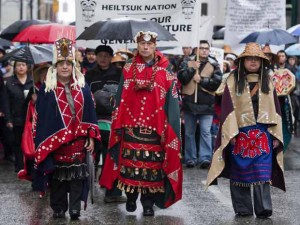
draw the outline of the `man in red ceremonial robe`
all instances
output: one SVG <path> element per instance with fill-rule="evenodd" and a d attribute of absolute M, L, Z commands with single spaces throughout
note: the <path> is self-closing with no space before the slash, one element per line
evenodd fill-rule
<path fill-rule="evenodd" d="M 141 193 L 141 202 L 143 206 L 143 216 L 154 216 L 153 205 L 156 204 L 159 208 L 164 208 L 168 207 L 182 198 L 182 168 L 180 160 L 181 156 L 180 123 L 180 118 L 177 91 L 169 62 L 160 52 L 156 50 L 156 44 L 157 34 L 149 31 L 146 32 L 140 31 L 136 36 L 138 54 L 128 61 L 124 66 L 119 88 L 116 98 L 116 106 L 112 116 L 112 127 L 109 146 L 109 151 L 99 184 L 111 190 L 114 181 L 118 181 L 118 188 L 126 192 L 127 198 L 126 207 L 127 211 L 132 212 L 136 211 L 136 203 L 139 193 Z"/>

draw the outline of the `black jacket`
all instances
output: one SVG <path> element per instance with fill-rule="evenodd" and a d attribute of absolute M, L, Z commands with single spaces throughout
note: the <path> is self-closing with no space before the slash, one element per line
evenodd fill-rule
<path fill-rule="evenodd" d="M 7 98 L 4 82 L 2 77 L 0 75 L 0 112 L 4 113 L 5 114 L 6 114 L 8 109 L 6 108 L 8 107 L 7 104 Z"/>
<path fill-rule="evenodd" d="M 194 102 L 194 94 L 190 95 L 183 95 L 183 103 L 182 107 L 183 111 L 191 112 L 193 114 L 212 115 L 214 114 L 214 95 L 207 93 L 216 91 L 221 83 L 222 79 L 222 73 L 220 69 L 217 61 L 213 58 L 209 57 L 206 61 L 201 62 L 199 68 L 199 74 L 204 67 L 206 63 L 210 63 L 214 67 L 214 71 L 211 77 L 201 77 L 201 81 L 198 85 L 197 98 L 197 103 Z M 183 86 L 189 83 L 195 74 L 195 70 L 192 68 L 188 68 L 188 61 L 184 60 L 180 66 L 178 74 L 178 79 Z M 193 55 L 190 60 L 195 60 Z M 203 91 L 202 88 L 208 91 L 209 92 Z"/>
<path fill-rule="evenodd" d="M 16 75 L 12 75 L 14 76 L 8 78 L 6 84 L 6 92 L 8 99 L 8 105 L 6 117 L 7 122 L 12 122 L 14 126 L 24 126 L 26 115 L 27 106 L 25 102 L 25 94 L 23 93 L 27 92 L 28 93 L 33 84 L 32 78 L 28 75 L 25 84 L 20 83 Z"/>
<path fill-rule="evenodd" d="M 87 72 L 85 76 L 85 79 L 91 90 L 93 94 L 94 93 L 99 90 L 102 89 L 105 84 L 109 84 L 113 83 L 115 84 L 119 84 L 122 71 L 122 70 L 118 68 L 111 64 L 109 68 L 106 70 L 102 70 L 99 66 L 99 65 L 96 66 L 92 69 Z M 110 119 L 111 115 L 99 115 L 97 112 L 97 118 L 100 119 Z"/>
<path fill-rule="evenodd" d="M 85 76 L 85 79 L 90 88 L 93 94 L 95 91 L 102 89 L 104 84 L 111 83 L 119 83 L 121 75 L 122 70 L 118 68 L 111 64 L 109 68 L 106 70 L 102 70 L 98 65 L 87 72 Z"/>

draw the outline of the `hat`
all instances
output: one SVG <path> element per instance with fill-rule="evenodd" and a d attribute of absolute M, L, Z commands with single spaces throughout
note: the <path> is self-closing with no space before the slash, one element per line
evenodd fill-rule
<path fill-rule="evenodd" d="M 54 51 L 52 64 L 54 65 L 58 62 L 63 61 L 68 61 L 72 62 L 75 58 L 75 53 L 72 52 L 72 46 L 73 42 L 70 40 L 66 38 L 62 38 L 55 41 L 54 46 Z"/>
<path fill-rule="evenodd" d="M 264 47 L 263 46 L 262 50 L 264 54 L 269 54 L 273 56 L 271 64 L 272 63 L 276 63 L 278 62 L 278 58 L 277 54 L 276 54 L 272 52 L 270 47 L 268 43 L 266 43 Z"/>
<path fill-rule="evenodd" d="M 97 48 L 95 49 L 95 53 L 96 55 L 100 52 L 106 52 L 110 54 L 112 57 L 113 55 L 113 50 L 110 46 L 106 45 L 101 45 L 97 46 Z"/>
<path fill-rule="evenodd" d="M 223 63 L 228 64 L 226 65 L 230 68 L 231 65 L 229 61 L 225 60 L 223 60 Z"/>
<path fill-rule="evenodd" d="M 230 59 L 234 61 L 236 60 L 237 56 L 233 54 L 230 53 L 226 55 L 225 60 L 229 60 Z"/>
<path fill-rule="evenodd" d="M 256 43 L 251 42 L 247 44 L 246 45 L 244 51 L 239 55 L 235 61 L 235 62 L 237 66 L 241 59 L 242 58 L 249 56 L 259 57 L 263 59 L 266 66 L 267 63 L 269 66 L 270 62 L 268 58 L 263 52 L 259 45 Z"/>
<path fill-rule="evenodd" d="M 85 53 L 91 52 L 95 52 L 95 49 L 93 48 L 86 48 L 85 51 Z"/>
<path fill-rule="evenodd" d="M 223 48 L 225 56 L 227 54 L 232 54 L 236 56 L 236 57 L 238 56 L 234 53 L 229 45 L 224 45 Z"/>
<path fill-rule="evenodd" d="M 48 70 L 51 65 L 49 63 L 46 63 L 39 65 L 35 68 L 34 67 L 33 74 L 33 78 L 34 82 L 37 82 L 39 79 L 40 75 L 43 70 Z"/>
<path fill-rule="evenodd" d="M 127 55 L 127 58 L 132 58 L 134 55 L 132 52 L 127 49 L 118 49 L 116 53 L 116 54 L 121 53 L 123 56 L 123 54 Z"/>
<path fill-rule="evenodd" d="M 156 43 L 156 41 L 158 34 L 154 32 L 146 31 L 147 32 L 141 31 L 139 31 L 135 37 L 134 39 L 136 43 L 143 41 L 149 41 L 155 43 Z"/>
<path fill-rule="evenodd" d="M 264 54 L 269 54 L 276 55 L 276 54 L 272 52 L 270 47 L 268 43 L 266 43 L 264 47 L 263 46 L 262 50 Z"/>
<path fill-rule="evenodd" d="M 111 63 L 122 62 L 126 62 L 126 58 L 123 57 L 121 53 L 116 53 L 113 57 L 111 61 Z"/>
<path fill-rule="evenodd" d="M 72 74 L 73 82 L 70 86 L 76 88 L 77 84 L 80 87 L 84 87 L 85 83 L 85 80 L 83 75 L 78 69 L 76 66 L 75 57 L 75 49 L 73 45 L 74 44 L 72 40 L 66 38 L 62 38 L 57 40 L 56 40 L 53 47 L 53 55 L 52 66 L 49 67 L 46 77 L 45 84 L 46 85 L 45 90 L 47 92 L 56 89 L 57 85 L 57 73 L 56 66 L 58 62 L 63 61 L 68 61 L 72 62 L 73 66 L 73 70 Z"/>

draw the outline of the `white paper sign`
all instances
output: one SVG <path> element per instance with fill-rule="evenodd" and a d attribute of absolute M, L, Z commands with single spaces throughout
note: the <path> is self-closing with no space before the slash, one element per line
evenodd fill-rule
<path fill-rule="evenodd" d="M 244 48 L 244 45 L 240 45 L 239 42 L 250 33 L 264 29 L 271 28 L 275 28 L 286 29 L 286 16 L 285 12 L 286 0 L 228 0 L 227 5 L 225 40 L 224 39 L 225 44 L 230 45 L 234 52 L 240 54 Z"/>
<path fill-rule="evenodd" d="M 214 57 L 218 62 L 221 70 L 223 73 L 223 67 L 224 53 L 224 49 L 213 47 L 211 47 L 210 50 L 210 55 Z"/>

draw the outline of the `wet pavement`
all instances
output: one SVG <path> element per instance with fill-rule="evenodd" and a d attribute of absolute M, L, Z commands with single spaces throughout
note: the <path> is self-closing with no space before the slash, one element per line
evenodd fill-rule
<path fill-rule="evenodd" d="M 71 221 L 67 213 L 65 219 L 52 219 L 52 211 L 49 205 L 49 192 L 44 199 L 39 199 L 38 193 L 31 191 L 31 186 L 29 182 L 18 180 L 12 163 L 2 160 L 0 162 L 0 225 L 40 225 L 49 224 L 53 225 L 76 224 L 88 225 L 105 224 L 115 225 L 120 224 L 170 225 L 242 225 L 246 224 L 265 225 L 296 225 L 300 224 L 300 197 L 299 193 L 300 187 L 300 138 L 293 138 L 285 157 L 285 176 L 287 192 L 283 192 L 277 188 L 272 188 L 273 216 L 268 219 L 258 219 L 254 217 L 241 218 L 235 217 L 231 203 L 228 180 L 223 179 L 219 179 L 219 185 L 211 187 L 205 191 L 205 183 L 207 171 L 196 168 L 184 170 L 183 199 L 179 202 L 167 209 L 162 210 L 155 207 L 155 216 L 148 218 L 142 216 L 142 208 L 139 201 L 137 211 L 133 213 L 128 213 L 125 208 L 125 203 L 121 204 L 111 203 L 107 204 L 103 202 L 104 192 L 96 183 L 96 195 L 94 204 L 89 204 L 87 210 L 81 212 L 81 216 L 79 221 Z"/>

